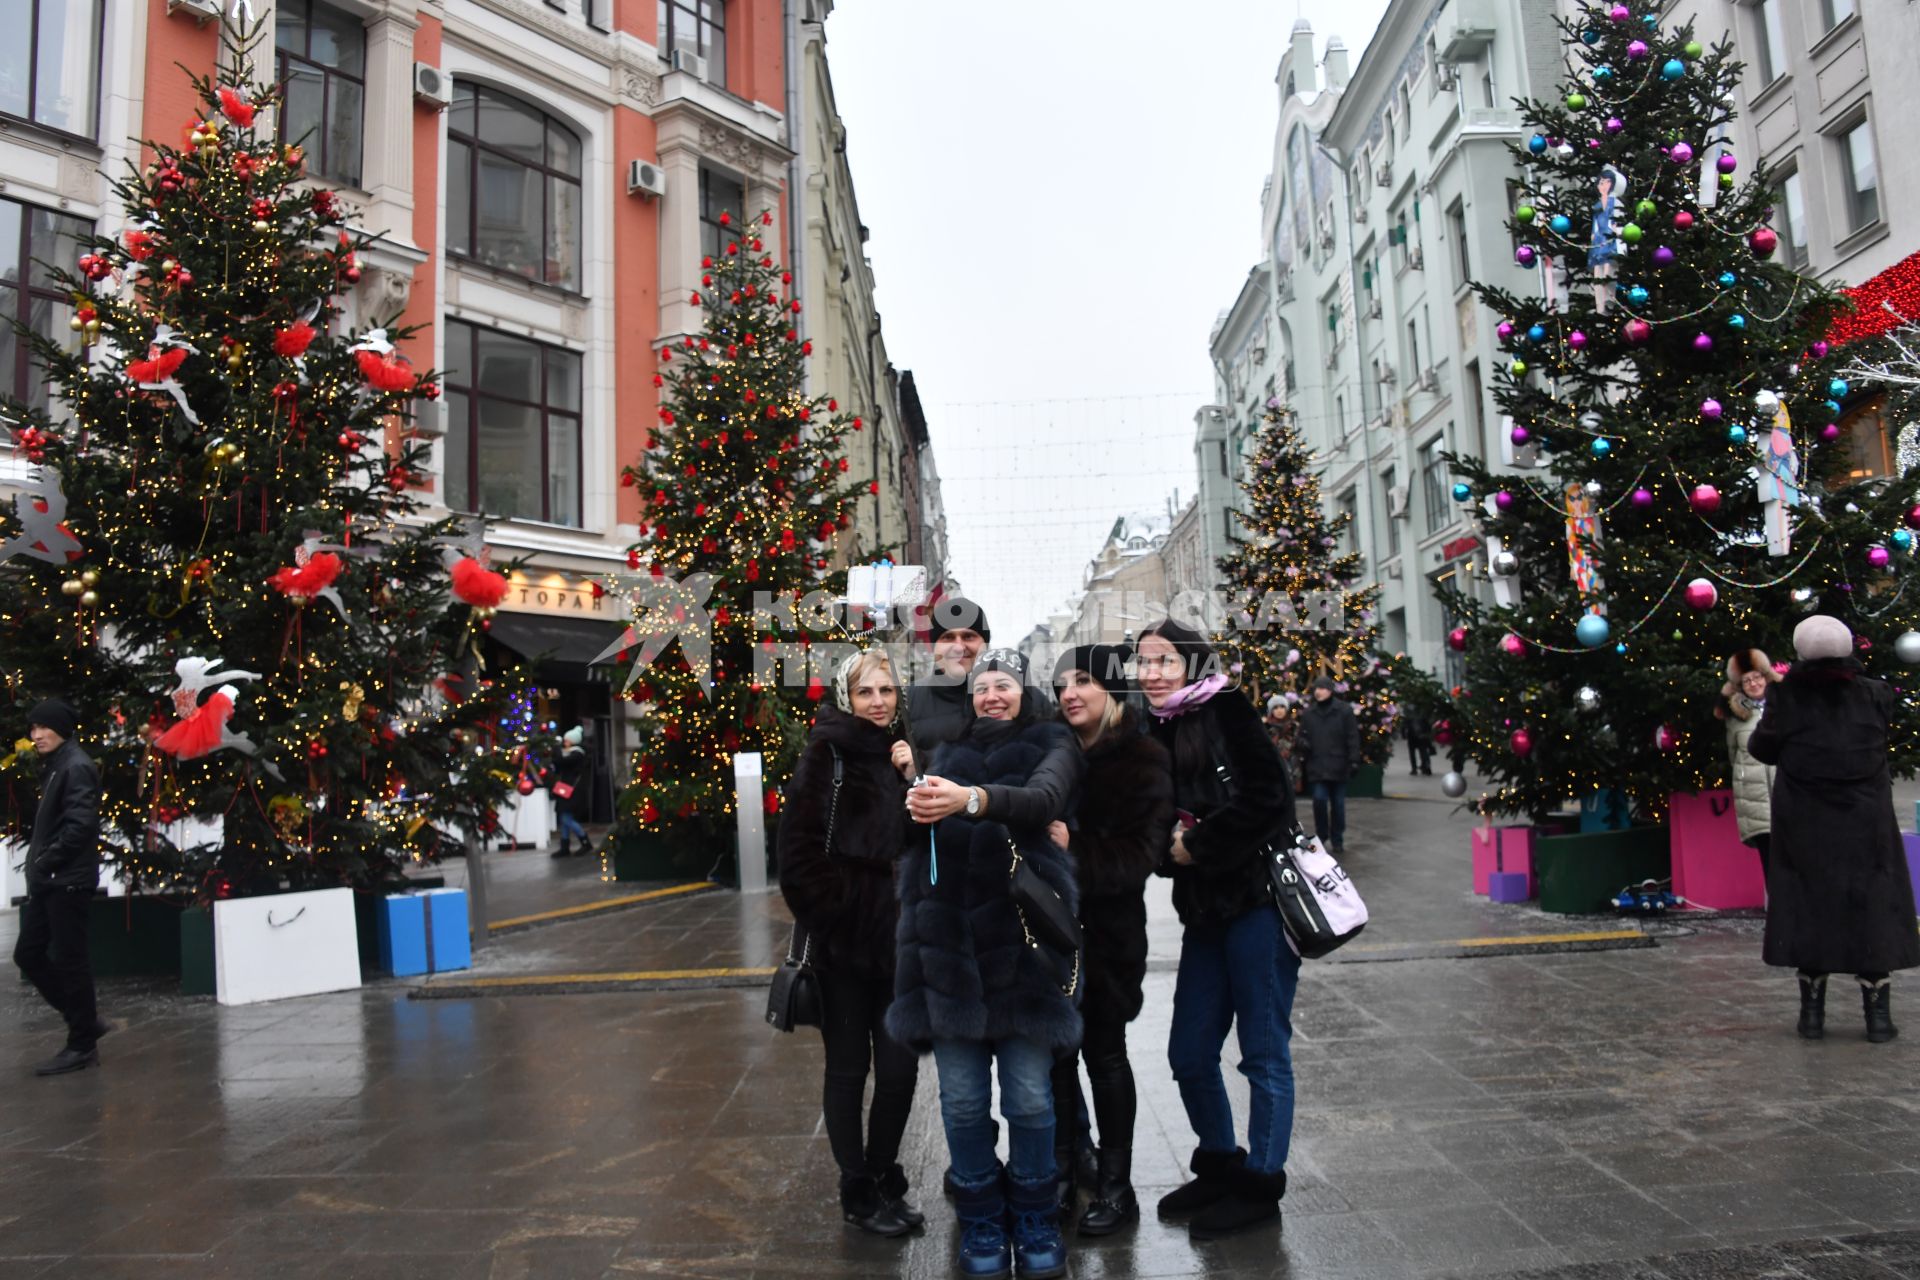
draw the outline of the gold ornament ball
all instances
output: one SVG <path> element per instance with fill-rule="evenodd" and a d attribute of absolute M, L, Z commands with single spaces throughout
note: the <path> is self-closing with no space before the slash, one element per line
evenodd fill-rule
<path fill-rule="evenodd" d="M 69 596 L 78 596 L 86 588 L 78 578 L 63 581 L 61 585 L 62 592 Z"/>
<path fill-rule="evenodd" d="M 84 332 L 89 339 L 94 339 L 98 337 L 102 329 L 102 323 L 98 318 L 85 322 L 84 328 Z"/>
<path fill-rule="evenodd" d="M 79 602 L 81 606 L 88 608 L 96 607 L 99 602 L 98 592 L 91 590 L 85 590 L 79 597 Z"/>
<path fill-rule="evenodd" d="M 97 585 L 100 576 L 98 571 L 89 569 L 80 575 L 80 580 L 85 587 L 92 587 Z"/>
<path fill-rule="evenodd" d="M 85 322 L 76 314 L 70 318 L 69 325 L 70 329 L 77 332 L 81 331 L 85 326 Z"/>
<path fill-rule="evenodd" d="M 254 231 L 258 233 L 265 233 L 271 230 L 271 223 L 265 219 L 254 220 L 252 226 Z"/>

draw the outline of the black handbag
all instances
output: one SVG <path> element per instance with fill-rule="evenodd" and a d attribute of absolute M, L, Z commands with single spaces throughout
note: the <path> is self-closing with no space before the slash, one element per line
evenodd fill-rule
<path fill-rule="evenodd" d="M 1009 895 L 1020 921 L 1026 945 L 1043 952 L 1056 977 L 1063 995 L 1073 999 L 1079 988 L 1083 937 L 1081 924 L 1058 894 L 1026 861 L 1009 836 L 1011 855 L 1009 874 Z"/>
<path fill-rule="evenodd" d="M 791 1032 L 798 1026 L 822 1026 L 823 1008 L 819 979 L 810 962 L 811 934 L 796 920 L 784 963 L 775 971 L 770 988 L 766 1012 L 766 1022 L 778 1031 Z M 831 857 L 838 796 L 843 783 L 844 765 L 838 749 L 829 743 L 833 758 L 833 782 L 824 851 Z"/>

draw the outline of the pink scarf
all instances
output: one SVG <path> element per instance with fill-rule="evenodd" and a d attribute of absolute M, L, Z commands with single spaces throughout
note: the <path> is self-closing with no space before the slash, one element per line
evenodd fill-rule
<path fill-rule="evenodd" d="M 1179 688 L 1160 705 L 1149 704 L 1150 711 L 1159 721 L 1171 719 L 1205 703 L 1229 684 L 1227 676 L 1217 673 Z"/>

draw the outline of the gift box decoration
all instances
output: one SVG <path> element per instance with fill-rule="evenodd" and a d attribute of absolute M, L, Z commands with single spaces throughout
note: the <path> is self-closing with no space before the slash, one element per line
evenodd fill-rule
<path fill-rule="evenodd" d="M 1529 825 L 1483 826 L 1473 831 L 1473 892 L 1484 896 L 1490 894 L 1490 877 L 1497 873 L 1519 873 L 1527 876 L 1531 896 L 1533 870 L 1532 859 L 1534 831 Z"/>
<path fill-rule="evenodd" d="M 380 903 L 379 938 L 381 965 L 387 972 L 400 977 L 470 968 L 471 956 L 466 897 L 463 889 L 440 888 L 386 896 Z"/>
<path fill-rule="evenodd" d="M 1733 793 L 1725 789 L 1696 793 L 1673 793 L 1669 799 L 1673 892 L 1690 904 L 1720 910 L 1763 907 L 1765 901 L 1766 885 L 1757 851 L 1740 842 Z"/>
<path fill-rule="evenodd" d="M 1489 876 L 1489 896 L 1492 901 L 1502 903 L 1522 903 L 1532 899 L 1532 878 L 1529 874 L 1517 872 L 1496 872 Z"/>

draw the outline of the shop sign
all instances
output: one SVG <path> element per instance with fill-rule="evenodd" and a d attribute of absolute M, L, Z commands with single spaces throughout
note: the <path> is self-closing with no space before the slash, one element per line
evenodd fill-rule
<path fill-rule="evenodd" d="M 557 616 L 597 617 L 610 615 L 608 596 L 596 597 L 590 580 L 550 571 L 514 571 L 508 575 L 509 589 L 498 608 L 507 611 Z"/>

